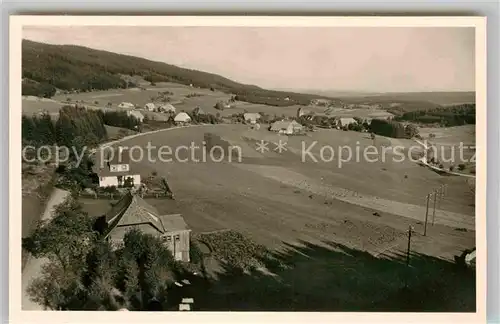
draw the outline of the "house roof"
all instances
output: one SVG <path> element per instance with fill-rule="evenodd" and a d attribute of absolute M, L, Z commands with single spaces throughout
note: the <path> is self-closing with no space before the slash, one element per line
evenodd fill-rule
<path fill-rule="evenodd" d="M 129 192 L 118 201 L 105 216 L 109 229 L 108 235 L 112 234 L 115 230 L 119 233 L 125 227 L 135 227 L 146 232 L 153 232 L 163 233 L 182 230 L 188 230 L 188 226 L 180 214 L 170 215 L 159 215 L 158 210 L 136 195 Z"/>
<path fill-rule="evenodd" d="M 128 102 L 123 102 L 119 104 L 119 106 L 132 107 L 134 106 L 132 103 Z"/>
<path fill-rule="evenodd" d="M 113 176 L 122 176 L 138 174 L 140 173 L 136 169 L 137 164 L 130 160 L 130 151 L 126 149 L 121 149 L 119 147 L 111 151 L 107 148 L 103 148 L 102 154 L 98 150 L 95 155 L 96 159 L 93 168 L 94 172 L 98 174 L 100 177 Z M 108 166 L 108 159 L 109 161 L 109 165 L 125 164 L 129 164 L 129 171 L 124 171 L 112 172 Z M 101 162 L 99 159 L 101 155 L 105 159 Z"/>
<path fill-rule="evenodd" d="M 340 119 L 340 123 L 343 125 L 354 123 L 358 123 L 357 122 L 354 118 L 350 117 L 341 117 Z"/>
<path fill-rule="evenodd" d="M 271 125 L 271 130 L 277 130 L 286 129 L 290 126 L 294 127 L 292 128 L 302 127 L 302 125 L 297 122 L 293 120 L 289 121 L 285 120 L 281 121 L 277 121 Z"/>
<path fill-rule="evenodd" d="M 175 116 L 174 121 L 177 122 L 187 122 L 187 121 L 191 120 L 191 118 L 188 114 L 184 112 L 181 112 Z"/>
<path fill-rule="evenodd" d="M 247 120 L 256 120 L 262 117 L 261 116 L 259 113 L 244 113 L 244 119 Z"/>

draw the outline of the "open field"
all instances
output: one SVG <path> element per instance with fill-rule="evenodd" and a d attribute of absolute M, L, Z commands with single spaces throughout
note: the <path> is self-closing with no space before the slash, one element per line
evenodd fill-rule
<path fill-rule="evenodd" d="M 326 107 L 316 106 L 305 106 L 295 105 L 284 107 L 279 107 L 238 101 L 234 103 L 234 107 L 221 110 L 214 109 L 215 104 L 220 101 L 228 101 L 232 95 L 218 91 L 213 91 L 172 83 L 159 83 L 155 86 L 146 86 L 142 90 L 138 88 L 105 90 L 73 94 L 58 94 L 51 99 L 39 99 L 35 97 L 23 97 L 22 105 L 24 114 L 30 114 L 45 111 L 55 115 L 64 104 L 78 103 L 92 109 L 105 109 L 110 102 L 112 109 L 120 109 L 116 107 L 122 102 L 129 102 L 142 108 L 147 103 L 152 102 L 152 98 L 156 96 L 158 92 L 167 91 L 172 92 L 170 103 L 174 105 L 178 112 L 183 111 L 190 112 L 198 106 L 207 113 L 222 115 L 226 117 L 236 113 L 253 112 L 263 112 L 272 116 L 285 116 L 289 117 L 296 116 L 298 108 L 302 107 L 313 114 L 325 115 Z M 381 114 L 387 114 L 384 110 L 370 109 L 337 109 L 330 110 L 329 115 L 347 117 L 374 117 Z M 158 120 L 167 120 L 168 116 L 164 114 L 142 111 L 149 117 Z"/>
<path fill-rule="evenodd" d="M 307 145 L 314 142 L 334 147 L 357 144 L 361 149 L 373 143 L 367 134 L 332 130 L 321 130 L 305 136 L 280 136 L 264 130 L 254 131 L 242 125 L 208 125 L 175 129 L 127 140 L 121 145 L 169 145 L 173 150 L 180 145 L 188 146 L 193 142 L 200 148 L 207 132 L 216 135 L 231 145 L 241 146 L 243 155 L 241 162 L 194 162 L 188 153 L 179 155 L 180 159 L 191 158 L 190 162 L 141 162 L 141 176 L 146 177 L 154 171 L 167 179 L 176 199 L 146 199 L 162 213 L 181 213 L 195 234 L 231 229 L 268 248 L 273 257 L 283 261 L 285 267 L 277 266 L 271 259 L 263 258 L 256 270 L 242 272 L 211 255 L 205 257 L 203 263 L 210 283 L 197 283 L 191 293 L 199 310 L 353 310 L 401 310 L 474 311 L 474 276 L 459 274 L 453 264 L 454 256 L 475 246 L 474 196 L 464 179 L 439 175 L 410 161 L 398 163 L 390 160 L 394 153 L 388 152 L 388 161 L 372 163 L 365 161 L 346 163 L 339 168 L 336 162 L 314 162 L 309 159 L 302 163 L 300 152 L 303 140 Z M 437 201 L 435 216 L 430 209 L 427 236 L 423 236 L 425 213 L 425 195 L 442 184 L 448 184 L 446 199 Z M 101 215 L 110 208 L 110 200 L 81 199 L 90 216 Z M 404 260 L 407 244 L 407 229 L 413 225 L 411 268 L 406 268 Z M 255 150 L 256 141 L 268 140 L 270 151 L 262 153 Z M 394 143 L 389 139 L 376 137 L 375 147 L 387 147 Z M 287 142 L 287 151 L 280 153 L 274 150 L 274 144 L 280 140 Z M 400 291 L 406 283 L 413 287 L 411 296 Z M 316 156 L 320 154 L 319 146 L 312 150 Z"/>
<path fill-rule="evenodd" d="M 461 126 L 445 128 L 420 128 L 419 130 L 421 135 L 436 147 L 438 158 L 446 169 L 453 165 L 456 169 L 459 164 L 466 165 L 465 173 L 471 173 L 471 171 L 475 170 L 475 159 L 473 159 L 475 155 L 475 125 L 464 125 L 466 126 Z M 429 139 L 429 134 L 434 134 L 435 137 Z M 461 143 L 464 147 L 460 147 Z"/>
<path fill-rule="evenodd" d="M 447 197 L 439 203 L 435 217 L 435 225 L 429 229 L 430 236 L 415 239 L 418 252 L 450 259 L 464 249 L 474 247 L 474 199 L 464 179 L 452 177 L 443 177 L 410 161 L 398 163 L 391 161 L 371 163 L 364 161 L 346 163 L 339 169 L 336 162 L 302 162 L 299 152 L 303 141 L 308 145 L 314 141 L 335 147 L 358 142 L 360 149 L 372 143 L 367 135 L 361 133 L 326 130 L 313 133 L 306 137 L 281 137 L 264 130 L 250 131 L 240 125 L 219 125 L 177 129 L 136 138 L 121 144 L 146 146 L 149 140 L 153 146 L 169 145 L 173 150 L 179 145 L 190 145 L 191 141 L 201 146 L 205 133 L 210 132 L 220 136 L 232 144 L 242 146 L 243 158 L 241 162 L 224 163 L 206 162 L 141 162 L 141 175 L 146 176 L 155 170 L 161 176 L 166 176 L 177 200 L 151 200 L 163 213 L 182 213 L 195 233 L 228 228 L 243 232 L 259 243 L 278 250 L 285 243 L 309 242 L 313 244 L 329 241 L 368 251 L 375 254 L 388 250 L 405 250 L 405 233 L 409 225 L 414 225 L 417 232 L 422 233 L 425 214 L 425 196 L 444 183 L 448 184 Z M 286 140 L 289 150 L 281 154 L 272 150 L 263 154 L 255 151 L 255 141 L 262 139 L 273 141 L 280 138 Z M 94 214 L 107 210 L 107 201 L 92 201 Z M 379 146 L 391 144 L 387 139 L 377 138 Z M 468 228 L 464 233 L 456 228 Z M 190 158 L 186 155 L 179 158 Z"/>

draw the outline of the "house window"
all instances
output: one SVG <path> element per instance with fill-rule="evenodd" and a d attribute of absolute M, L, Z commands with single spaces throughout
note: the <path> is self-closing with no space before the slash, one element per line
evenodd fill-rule
<path fill-rule="evenodd" d="M 172 240 L 172 236 L 168 235 L 166 237 L 166 241 L 169 242 L 173 241 Z"/>
<path fill-rule="evenodd" d="M 180 235 L 178 234 L 176 235 L 175 236 L 175 241 L 179 241 L 180 239 Z"/>
<path fill-rule="evenodd" d="M 100 180 L 101 182 L 104 181 L 105 178 L 104 177 L 100 177 Z"/>

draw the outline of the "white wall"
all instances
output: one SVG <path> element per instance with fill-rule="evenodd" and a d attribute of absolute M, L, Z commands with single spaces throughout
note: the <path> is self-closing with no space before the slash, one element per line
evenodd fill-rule
<path fill-rule="evenodd" d="M 105 177 L 100 177 L 99 180 L 99 186 L 101 187 L 114 186 L 118 186 L 118 180 L 117 176 L 107 176 Z M 139 174 L 136 175 L 131 175 L 123 176 L 123 180 L 124 182 L 127 177 L 131 177 L 133 180 L 133 184 L 138 186 L 141 182 L 141 178 Z"/>

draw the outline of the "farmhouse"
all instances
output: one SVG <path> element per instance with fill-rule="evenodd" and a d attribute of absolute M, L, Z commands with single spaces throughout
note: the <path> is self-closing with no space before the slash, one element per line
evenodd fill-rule
<path fill-rule="evenodd" d="M 104 161 L 100 161 L 94 165 L 94 170 L 99 178 L 99 187 L 105 187 L 114 186 L 118 187 L 126 184 L 126 180 L 130 181 L 132 185 L 137 186 L 141 184 L 141 178 L 138 171 L 134 169 L 135 164 L 130 162 L 130 152 L 127 150 L 120 147 L 116 150 L 109 152 Z"/>
<path fill-rule="evenodd" d="M 160 105 L 157 109 L 158 112 L 169 113 L 174 113 L 176 112 L 176 108 L 171 104 L 162 104 L 164 105 Z"/>
<path fill-rule="evenodd" d="M 190 123 L 191 122 L 191 118 L 188 114 L 184 112 L 181 112 L 175 116 L 174 121 L 177 125 L 186 125 Z"/>
<path fill-rule="evenodd" d="M 119 108 L 132 109 L 136 107 L 131 103 L 129 102 L 123 102 L 118 105 Z"/>
<path fill-rule="evenodd" d="M 257 122 L 261 117 L 262 116 L 258 113 L 244 113 L 244 116 L 243 116 L 246 123 L 254 124 L 258 123 Z"/>
<path fill-rule="evenodd" d="M 281 134 L 289 134 L 287 135 L 301 133 L 304 131 L 304 127 L 300 124 L 297 122 L 293 120 L 289 121 L 285 120 L 281 120 L 283 121 L 278 121 L 272 124 L 270 128 L 270 131 L 278 132 Z"/>
<path fill-rule="evenodd" d="M 156 107 L 154 103 L 147 103 L 144 107 L 145 110 L 150 111 L 154 111 Z"/>
<path fill-rule="evenodd" d="M 130 110 L 126 112 L 128 116 L 132 116 L 139 120 L 142 123 L 144 119 L 144 115 L 140 112 L 136 110 Z"/>
<path fill-rule="evenodd" d="M 106 239 L 111 242 L 113 247 L 118 248 L 122 245 L 125 234 L 132 229 L 136 229 L 144 233 L 159 237 L 170 251 L 176 260 L 190 262 L 190 230 L 183 218 L 180 214 L 166 215 L 160 215 L 157 209 L 149 204 L 138 196 L 129 192 L 125 195 L 104 215 L 100 217 L 97 221 Z"/>

